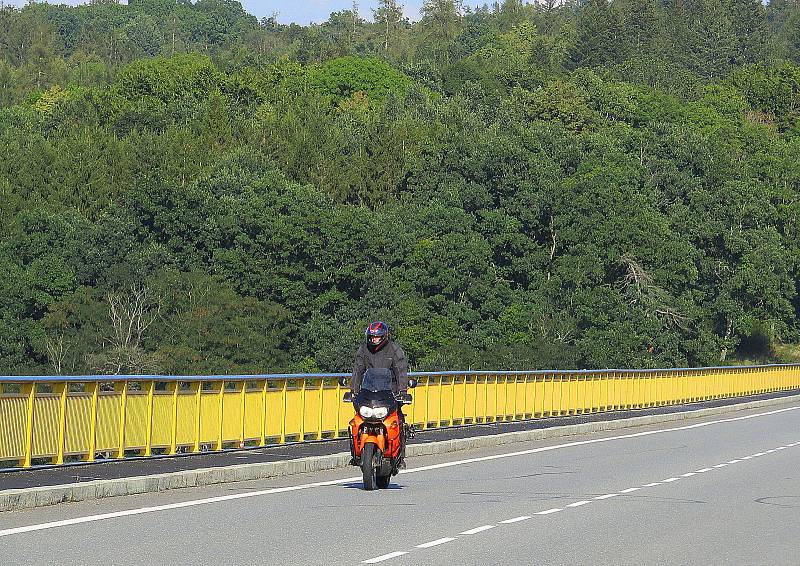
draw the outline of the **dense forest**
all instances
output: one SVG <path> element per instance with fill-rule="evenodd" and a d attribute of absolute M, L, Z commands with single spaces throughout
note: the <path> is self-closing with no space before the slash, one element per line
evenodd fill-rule
<path fill-rule="evenodd" d="M 366 322 L 380 318 L 390 323 L 416 369 L 504 369 L 677 367 L 797 359 L 800 318 L 800 0 L 712 0 L 585 0 L 528 4 L 515 0 L 472 8 L 456 0 L 425 0 L 419 21 L 404 19 L 400 2 L 385 0 L 364 20 L 356 5 L 312 26 L 282 25 L 274 17 L 257 20 L 233 0 L 130 0 L 129 6 L 101 0 L 77 7 L 37 4 L 0 10 L 0 373 L 129 373 L 216 374 L 347 370 Z"/>

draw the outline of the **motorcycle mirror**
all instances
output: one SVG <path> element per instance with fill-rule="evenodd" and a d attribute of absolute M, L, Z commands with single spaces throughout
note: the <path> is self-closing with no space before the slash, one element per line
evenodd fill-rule
<path fill-rule="evenodd" d="M 344 376 L 339 378 L 338 382 L 341 387 L 347 387 L 349 384 L 349 378 Z"/>
<path fill-rule="evenodd" d="M 408 382 L 408 386 L 409 388 L 413 388 L 417 386 L 418 383 L 416 379 L 414 378 L 409 378 Z"/>
<path fill-rule="evenodd" d="M 352 392 L 348 391 L 344 393 L 344 395 L 342 401 L 347 403 L 351 403 L 353 400 Z"/>

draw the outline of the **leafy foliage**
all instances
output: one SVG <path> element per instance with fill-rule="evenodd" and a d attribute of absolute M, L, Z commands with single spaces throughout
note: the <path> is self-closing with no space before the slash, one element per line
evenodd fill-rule
<path fill-rule="evenodd" d="M 256 20 L 231 0 L 140 0 L 127 6 L 101 1 L 78 7 L 42 4 L 0 9 L 0 147 L 0 373 L 154 372 L 203 374 L 347 370 L 363 325 L 374 318 L 389 321 L 415 369 L 655 367 L 727 363 L 738 358 L 786 361 L 800 336 L 800 65 L 797 2 L 736 0 L 528 3 L 512 0 L 473 10 L 453 0 L 425 1 L 421 21 L 411 24 L 395 1 L 381 1 L 371 23 L 349 10 L 333 13 L 325 23 L 303 27 Z"/>

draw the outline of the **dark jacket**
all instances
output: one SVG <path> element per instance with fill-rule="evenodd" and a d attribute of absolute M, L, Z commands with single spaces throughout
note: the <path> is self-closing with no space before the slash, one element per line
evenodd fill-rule
<path fill-rule="evenodd" d="M 362 343 L 357 352 L 350 384 L 351 390 L 356 394 L 360 389 L 365 371 L 372 368 L 383 369 L 392 369 L 393 377 L 393 389 L 395 393 L 408 391 L 408 366 L 406 357 L 400 345 L 390 340 L 385 346 L 375 353 L 370 352 L 366 343 Z"/>

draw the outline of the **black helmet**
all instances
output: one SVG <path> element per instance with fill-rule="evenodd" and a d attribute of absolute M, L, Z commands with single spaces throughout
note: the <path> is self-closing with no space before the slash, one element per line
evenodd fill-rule
<path fill-rule="evenodd" d="M 389 328 L 387 324 L 380 321 L 369 324 L 365 331 L 365 334 L 368 348 L 373 354 L 383 348 L 388 341 L 389 333 Z M 378 340 L 373 340 L 374 338 L 378 338 Z"/>

